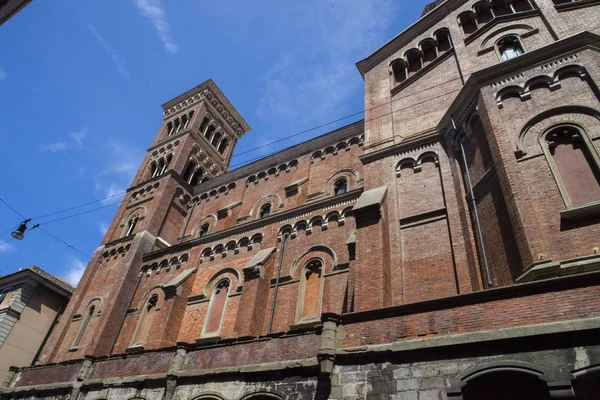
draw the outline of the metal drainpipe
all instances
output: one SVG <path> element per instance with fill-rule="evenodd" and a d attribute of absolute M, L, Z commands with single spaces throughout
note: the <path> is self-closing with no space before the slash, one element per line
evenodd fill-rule
<path fill-rule="evenodd" d="M 275 286 L 274 291 L 274 296 L 271 311 L 270 319 L 267 334 L 271 334 L 273 325 L 275 312 L 278 293 L 278 290 L 280 278 L 284 252 L 288 236 L 288 234 L 284 232 L 282 240 L 282 245 L 279 258 L 278 267 Z"/>
<path fill-rule="evenodd" d="M 481 250 L 487 281 L 487 287 L 489 288 L 494 286 L 491 280 L 488 262 L 479 219 L 477 207 L 473 191 L 473 188 L 467 164 L 466 154 L 454 120 L 455 119 L 451 118 L 453 128 L 457 135 L 460 146 L 462 160 L 469 191 L 469 196 L 471 201 L 477 233 L 479 243 Z"/>

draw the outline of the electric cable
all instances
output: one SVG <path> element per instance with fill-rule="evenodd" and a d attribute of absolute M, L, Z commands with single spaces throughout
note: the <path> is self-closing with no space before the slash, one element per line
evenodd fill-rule
<path fill-rule="evenodd" d="M 59 218 L 53 220 L 47 221 L 40 223 L 40 225 L 46 225 L 57 222 L 72 218 L 90 213 L 96 211 L 111 207 L 116 205 L 120 205 L 122 203 L 120 202 L 116 202 L 107 205 L 74 214 Z"/>
<path fill-rule="evenodd" d="M 27 218 L 23 216 L 23 215 L 10 205 L 4 200 L 1 198 L 0 197 L 0 202 L 4 203 L 5 205 L 15 213 L 20 216 L 23 220 L 26 220 Z"/>
<path fill-rule="evenodd" d="M 79 208 L 89 205 L 107 200 L 124 194 L 128 192 L 125 191 L 120 193 L 119 193 L 100 199 L 92 201 L 71 207 L 39 216 L 33 217 L 32 220 L 36 220 L 55 215 L 59 214 Z"/>

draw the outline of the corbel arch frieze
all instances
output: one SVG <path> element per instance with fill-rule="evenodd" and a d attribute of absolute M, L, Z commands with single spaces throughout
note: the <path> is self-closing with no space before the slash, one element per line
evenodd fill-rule
<path fill-rule="evenodd" d="M 590 87 L 598 97 L 600 95 L 600 91 L 597 86 L 593 81 L 588 81 L 589 76 L 585 67 L 579 64 L 571 64 L 558 69 L 554 73 L 548 72 L 534 76 L 523 83 L 519 84 L 512 84 L 503 88 L 496 92 L 495 97 L 498 108 L 501 109 L 504 107 L 503 100 L 512 97 L 518 97 L 521 101 L 525 101 L 531 99 L 531 90 L 539 88 L 540 86 L 547 87 L 551 92 L 562 87 L 561 81 L 571 77 L 577 77 L 582 80 L 586 80 L 590 83 Z"/>
<path fill-rule="evenodd" d="M 432 160 L 436 166 L 439 166 L 439 157 L 438 153 L 434 151 L 429 150 L 422 153 L 416 157 L 409 156 L 405 157 L 399 161 L 396 165 L 396 176 L 401 177 L 402 172 L 402 168 L 406 166 L 406 165 L 410 165 L 415 173 L 422 171 L 422 163 L 425 161 Z"/>

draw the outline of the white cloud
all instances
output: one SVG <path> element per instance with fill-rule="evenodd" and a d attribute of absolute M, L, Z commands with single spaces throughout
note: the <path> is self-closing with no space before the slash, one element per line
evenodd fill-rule
<path fill-rule="evenodd" d="M 108 43 L 105 39 L 96 29 L 93 25 L 88 22 L 84 16 L 80 12 L 80 17 L 82 21 L 90 31 L 96 38 L 105 51 L 111 58 L 117 70 L 129 84 L 133 86 L 131 78 L 126 67 L 125 63 L 114 48 Z"/>
<path fill-rule="evenodd" d="M 166 21 L 165 12 L 161 4 L 161 0 L 134 0 L 134 3 L 140 11 L 142 15 L 150 20 L 154 26 L 164 46 L 167 51 L 174 54 L 178 51 L 178 47 L 172 40 L 170 36 L 170 24 Z"/>
<path fill-rule="evenodd" d="M 99 192 L 102 199 L 101 204 L 104 206 L 116 203 L 120 201 L 124 196 L 125 188 L 115 183 L 111 183 L 109 186 L 104 186 L 100 183 L 96 181 L 96 188 Z"/>
<path fill-rule="evenodd" d="M 102 236 L 105 236 L 109 228 L 109 225 L 102 222 L 100 222 L 99 225 L 99 229 Z"/>
<path fill-rule="evenodd" d="M 98 175 L 101 177 L 105 175 L 118 174 L 123 175 L 125 179 L 128 179 L 128 184 L 133 179 L 138 169 L 143 158 L 143 154 L 140 153 L 119 142 L 111 141 L 106 146 L 108 150 L 108 165 L 106 169 Z"/>
<path fill-rule="evenodd" d="M 71 138 L 71 142 L 64 141 L 60 141 L 46 145 L 42 146 L 42 149 L 53 153 L 66 151 L 67 150 L 74 150 L 79 149 L 83 147 L 83 143 L 88 133 L 89 129 L 85 126 L 81 131 L 75 132 L 70 133 Z"/>
<path fill-rule="evenodd" d="M 8 75 L 6 71 L 1 67 L 0 68 L 0 81 L 6 79 Z"/>
<path fill-rule="evenodd" d="M 69 262 L 69 266 L 66 271 L 63 275 L 63 278 L 73 286 L 77 286 L 86 268 L 86 264 L 82 261 L 76 257 L 70 256 Z"/>
<path fill-rule="evenodd" d="M 275 126 L 294 127 L 299 130 L 331 120 L 358 110 L 349 108 L 348 99 L 363 91 L 363 82 L 354 64 L 386 42 L 388 30 L 398 9 L 397 3 L 390 0 L 346 0 L 331 2 L 310 2 L 310 6 L 295 10 L 293 17 L 286 19 L 290 22 L 287 30 L 280 28 L 282 35 L 287 35 L 296 42 L 289 45 L 289 51 L 281 56 L 265 74 L 262 79 L 263 84 L 259 92 L 259 105 L 256 111 L 258 116 Z M 306 140 L 305 136 L 297 140 Z"/>
<path fill-rule="evenodd" d="M 12 253 L 15 249 L 16 248 L 12 245 L 6 242 L 0 241 L 0 253 Z"/>

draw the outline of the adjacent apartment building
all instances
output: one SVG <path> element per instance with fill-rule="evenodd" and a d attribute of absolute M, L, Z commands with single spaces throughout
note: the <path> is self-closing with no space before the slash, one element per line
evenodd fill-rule
<path fill-rule="evenodd" d="M 263 399 L 517 400 L 598 399 L 600 384 L 600 0 L 448 0 L 435 2 L 419 20 L 356 65 L 365 82 L 365 119 L 232 171 L 229 167 L 234 146 L 251 129 L 216 85 L 210 80 L 163 104 L 163 122 L 104 240 L 93 256 L 71 302 L 33 367 L 13 369 L 1 399 L 238 400 Z"/>
<path fill-rule="evenodd" d="M 64 309 L 70 298 L 74 289 L 66 282 L 49 274 L 37 267 L 33 266 L 5 276 L 0 276 L 0 381 L 4 381 L 8 375 L 10 366 L 19 367 L 30 366 L 37 357 L 41 347 Z"/>

